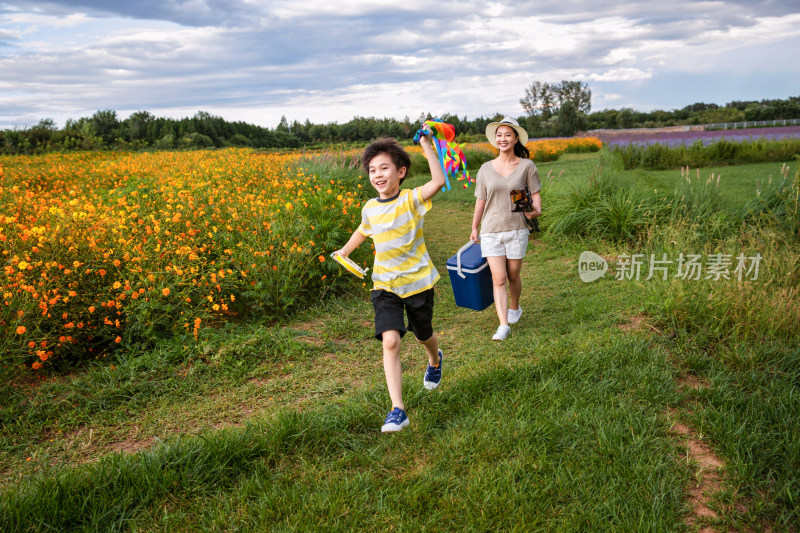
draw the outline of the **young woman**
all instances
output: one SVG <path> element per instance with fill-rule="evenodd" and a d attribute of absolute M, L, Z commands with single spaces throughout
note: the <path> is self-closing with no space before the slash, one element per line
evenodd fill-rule
<path fill-rule="evenodd" d="M 524 146 L 528 139 L 527 133 L 512 117 L 505 117 L 499 122 L 493 122 L 486 126 L 486 135 L 489 142 L 499 150 L 498 157 L 482 165 L 476 177 L 476 200 L 470 240 L 481 242 L 482 256 L 487 258 L 492 276 L 494 301 L 500 324 L 492 339 L 504 340 L 510 332 L 510 324 L 516 323 L 521 317 L 520 297 L 522 287 L 520 275 L 522 260 L 526 254 L 529 232 L 525 218 L 533 219 L 541 215 L 540 181 L 537 168 L 529 158 L 529 150 Z M 533 212 L 512 212 L 514 205 L 510 191 L 526 189 L 532 194 Z M 507 283 L 510 291 L 510 306 L 506 289 Z"/>

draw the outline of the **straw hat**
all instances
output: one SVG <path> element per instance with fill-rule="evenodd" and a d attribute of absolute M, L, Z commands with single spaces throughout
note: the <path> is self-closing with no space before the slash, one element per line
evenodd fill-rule
<path fill-rule="evenodd" d="M 485 131 L 488 140 L 491 145 L 498 148 L 495 138 L 498 127 L 503 126 L 508 126 L 514 129 L 519 137 L 519 141 L 524 145 L 528 142 L 528 135 L 524 128 L 522 128 L 514 118 L 506 116 L 499 122 L 493 122 L 488 124 Z"/>

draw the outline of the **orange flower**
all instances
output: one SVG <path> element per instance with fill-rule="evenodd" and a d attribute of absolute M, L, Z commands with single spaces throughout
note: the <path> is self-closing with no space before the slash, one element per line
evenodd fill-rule
<path fill-rule="evenodd" d="M 96 310 L 95 306 L 90 306 L 88 309 L 90 313 L 92 313 Z"/>
<path fill-rule="evenodd" d="M 170 294 L 170 290 L 169 288 L 166 288 L 162 289 L 162 295 L 166 297 L 167 296 Z"/>
<path fill-rule="evenodd" d="M 322 255 L 321 254 L 318 258 L 320 262 L 324 262 L 325 261 L 325 257 Z"/>
<path fill-rule="evenodd" d="M 120 343 L 122 339 L 121 338 L 120 336 L 117 336 L 114 341 L 116 343 Z"/>
<path fill-rule="evenodd" d="M 41 362 L 37 361 L 36 361 L 32 364 L 32 368 L 36 370 L 40 369 L 42 366 Z"/>
<path fill-rule="evenodd" d="M 16 329 L 16 333 L 20 335 L 24 334 L 27 330 L 28 329 L 24 326 L 18 326 Z"/>

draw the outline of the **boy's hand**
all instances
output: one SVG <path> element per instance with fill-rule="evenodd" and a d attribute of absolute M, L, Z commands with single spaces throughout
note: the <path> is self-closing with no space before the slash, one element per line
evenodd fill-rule
<path fill-rule="evenodd" d="M 433 149 L 430 133 L 421 136 L 420 139 L 420 145 L 422 148 L 424 153 L 425 152 L 429 149 L 432 151 Z"/>
<path fill-rule="evenodd" d="M 412 142 L 415 144 L 422 144 L 423 138 L 427 141 L 431 134 L 429 128 L 423 124 L 422 128 L 416 132 Z"/>

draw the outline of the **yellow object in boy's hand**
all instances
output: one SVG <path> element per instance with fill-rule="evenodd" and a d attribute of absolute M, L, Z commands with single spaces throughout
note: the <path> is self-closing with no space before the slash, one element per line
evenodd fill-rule
<path fill-rule="evenodd" d="M 362 269 L 354 262 L 348 258 L 341 255 L 336 251 L 330 254 L 332 258 L 336 261 L 351 273 L 361 279 L 363 279 L 368 269 L 366 267 Z"/>

